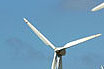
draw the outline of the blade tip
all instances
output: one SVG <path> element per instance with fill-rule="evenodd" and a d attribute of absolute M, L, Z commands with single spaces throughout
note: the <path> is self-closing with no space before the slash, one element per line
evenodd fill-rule
<path fill-rule="evenodd" d="M 25 18 L 22 19 L 27 23 L 28 23 L 28 20 Z"/>
<path fill-rule="evenodd" d="M 100 34 L 95 35 L 97 36 L 101 36 L 103 34 L 98 33 Z"/>
<path fill-rule="evenodd" d="M 92 13 L 93 12 L 97 11 L 95 9 L 91 9 Z"/>
<path fill-rule="evenodd" d="M 101 10 L 96 7 L 95 7 L 90 10 L 93 12 L 94 12 L 99 10 Z"/>

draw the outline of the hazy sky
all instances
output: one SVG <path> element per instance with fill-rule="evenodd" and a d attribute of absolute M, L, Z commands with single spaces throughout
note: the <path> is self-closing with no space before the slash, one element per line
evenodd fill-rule
<path fill-rule="evenodd" d="M 104 1 L 102 0 L 7 0 L 1 0 L 0 3 L 0 51 L 0 69 L 51 69 L 51 65 L 53 57 L 53 50 L 49 47 L 44 44 L 31 30 L 24 22 L 23 20 L 24 16 L 26 18 L 36 27 L 56 46 L 62 46 L 68 42 L 84 37 L 99 33 L 103 34 L 102 36 L 86 42 L 73 47 L 69 49 L 67 49 L 66 56 L 63 57 L 63 69 L 99 69 L 100 65 L 104 65 L 104 54 L 103 56 L 104 51 L 104 9 L 101 10 L 96 12 L 92 12 L 89 10 L 94 7 Z"/>

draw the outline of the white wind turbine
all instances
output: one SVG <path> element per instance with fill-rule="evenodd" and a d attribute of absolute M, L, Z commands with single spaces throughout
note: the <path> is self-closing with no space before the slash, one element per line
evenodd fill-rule
<path fill-rule="evenodd" d="M 33 31 L 45 44 L 51 47 L 54 51 L 54 56 L 51 69 L 62 69 L 62 55 L 63 57 L 66 53 L 66 49 L 76 45 L 78 44 L 86 41 L 92 39 L 96 37 L 101 36 L 101 34 L 98 34 L 87 37 L 74 41 L 68 43 L 62 47 L 56 47 L 45 37 L 32 25 L 29 21 L 24 18 L 24 20 L 26 23 Z"/>

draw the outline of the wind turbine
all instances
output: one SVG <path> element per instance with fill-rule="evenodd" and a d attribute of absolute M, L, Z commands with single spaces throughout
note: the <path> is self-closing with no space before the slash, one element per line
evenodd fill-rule
<path fill-rule="evenodd" d="M 92 9 L 90 10 L 92 11 L 96 11 L 100 10 L 104 8 L 104 3 L 102 3 L 98 5 Z"/>
<path fill-rule="evenodd" d="M 56 47 L 44 36 L 31 24 L 28 20 L 24 18 L 24 20 L 26 23 L 33 31 L 43 42 L 54 50 L 54 55 L 51 69 L 62 69 L 62 55 L 63 57 L 66 53 L 66 49 L 76 45 L 78 44 L 86 41 L 92 39 L 96 37 L 101 36 L 101 34 L 98 34 L 87 37 L 74 41 L 70 42 L 66 44 L 62 47 Z"/>

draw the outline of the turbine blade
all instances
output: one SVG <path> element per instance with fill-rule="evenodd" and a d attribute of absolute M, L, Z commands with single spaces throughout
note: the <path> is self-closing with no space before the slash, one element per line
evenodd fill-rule
<path fill-rule="evenodd" d="M 101 69 L 104 69 L 104 68 L 101 64 Z"/>
<path fill-rule="evenodd" d="M 101 3 L 101 4 L 93 8 L 91 11 L 97 11 L 104 8 L 104 3 Z"/>
<path fill-rule="evenodd" d="M 54 56 L 51 69 L 56 69 L 57 57 L 56 51 L 55 53 L 54 51 Z"/>
<path fill-rule="evenodd" d="M 33 31 L 44 43 L 54 49 L 55 49 L 55 46 L 46 38 L 33 26 L 28 20 L 24 18 L 24 20 L 26 23 Z"/>
<path fill-rule="evenodd" d="M 92 39 L 96 37 L 101 36 L 101 34 L 98 34 L 94 35 L 87 37 L 74 41 L 68 43 L 63 47 L 61 49 L 65 48 L 69 48 L 70 47 L 78 44 L 86 41 Z"/>

